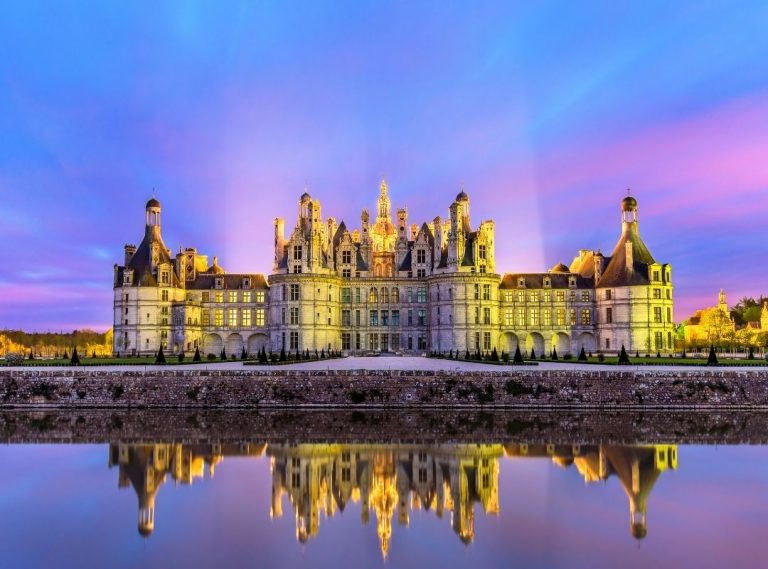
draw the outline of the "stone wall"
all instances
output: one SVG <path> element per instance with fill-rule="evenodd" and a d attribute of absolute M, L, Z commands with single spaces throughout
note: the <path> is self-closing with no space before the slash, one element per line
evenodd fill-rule
<path fill-rule="evenodd" d="M 657 369 L 616 371 L 576 370 L 507 370 L 498 372 L 442 371 L 388 371 L 232 370 L 210 371 L 199 370 L 117 371 L 78 369 L 0 370 L 0 407 L 61 407 L 78 408 L 101 407 L 175 407 L 179 408 L 232 407 L 309 407 L 313 406 L 354 407 L 472 407 L 609 409 L 768 408 L 768 370 L 694 370 L 674 371 Z"/>

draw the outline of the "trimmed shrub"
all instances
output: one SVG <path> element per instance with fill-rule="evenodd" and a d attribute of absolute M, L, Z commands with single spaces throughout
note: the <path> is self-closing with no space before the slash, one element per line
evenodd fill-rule
<path fill-rule="evenodd" d="M 707 362 L 707 365 L 716 365 L 718 364 L 718 360 L 713 344 L 711 344 Z"/>
<path fill-rule="evenodd" d="M 523 363 L 523 359 L 519 346 L 519 344 L 516 348 L 516 349 L 515 353 L 513 357 L 513 363 L 516 364 L 521 364 Z"/>
<path fill-rule="evenodd" d="M 578 361 L 588 361 L 588 360 L 584 347 L 582 346 L 578 357 Z"/>
<path fill-rule="evenodd" d="M 555 347 L 553 347 L 551 358 L 553 361 L 557 361 L 559 359 L 558 356 L 557 351 Z"/>
<path fill-rule="evenodd" d="M 499 360 L 499 356 L 496 347 L 494 347 L 492 351 L 490 359 L 492 360 L 490 361 L 498 362 Z"/>
<path fill-rule="evenodd" d="M 73 350 L 72 355 L 70 361 L 70 365 L 80 365 L 80 359 L 79 357 L 76 346 Z"/>
<path fill-rule="evenodd" d="M 245 346 L 243 346 L 241 352 L 240 359 L 242 360 L 246 360 L 248 357 L 247 350 L 246 352 Z"/>
<path fill-rule="evenodd" d="M 625 348 L 623 344 L 622 345 L 621 350 L 619 355 L 618 364 L 621 365 L 630 365 L 630 362 L 631 363 Z"/>
<path fill-rule="evenodd" d="M 153 363 L 158 364 L 166 364 L 166 358 L 165 358 L 162 346 L 161 345 L 156 355 L 155 362 Z"/>
<path fill-rule="evenodd" d="M 747 359 L 752 360 L 756 359 L 755 358 L 754 350 L 752 346 L 751 347 L 750 345 Z"/>
<path fill-rule="evenodd" d="M 534 348 L 532 346 L 530 354 L 529 359 L 534 360 L 536 360 L 536 356 Z"/>
<path fill-rule="evenodd" d="M 209 353 L 208 355 L 207 353 L 206 359 L 209 361 L 213 361 L 217 359 L 217 357 L 215 354 L 211 353 Z"/>
<path fill-rule="evenodd" d="M 225 348 L 223 347 L 220 354 L 220 359 L 221 361 L 225 361 L 227 360 L 227 356 Z"/>
<path fill-rule="evenodd" d="M 283 362 L 287 360 L 286 353 L 284 347 L 281 349 L 279 357 L 279 361 Z"/>
<path fill-rule="evenodd" d="M 201 360 L 201 353 L 200 355 L 199 347 L 196 347 L 194 356 L 193 357 L 193 362 L 200 362 Z"/>

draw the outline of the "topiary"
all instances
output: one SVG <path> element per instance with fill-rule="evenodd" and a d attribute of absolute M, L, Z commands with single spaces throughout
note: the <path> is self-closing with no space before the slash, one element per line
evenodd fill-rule
<path fill-rule="evenodd" d="M 517 346 L 516 349 L 515 353 L 513 357 L 513 363 L 516 364 L 523 364 L 524 362 L 519 346 Z"/>
<path fill-rule="evenodd" d="M 193 362 L 200 362 L 201 360 L 201 355 L 199 349 L 200 348 L 196 346 L 195 353 L 193 357 Z"/>
<path fill-rule="evenodd" d="M 530 354 L 529 359 L 534 360 L 536 359 L 536 356 L 534 348 L 532 346 Z"/>
<path fill-rule="evenodd" d="M 578 361 L 588 361 L 588 360 L 584 347 L 582 346 L 578 357 Z"/>
<path fill-rule="evenodd" d="M 621 350 L 619 355 L 618 364 L 621 365 L 630 365 L 630 362 L 631 363 L 625 348 L 623 344 L 622 343 Z"/>
<path fill-rule="evenodd" d="M 70 362 L 71 365 L 80 365 L 80 359 L 79 357 L 76 346 L 73 350 Z"/>
<path fill-rule="evenodd" d="M 156 355 L 155 362 L 153 363 L 158 364 L 165 364 L 166 362 L 162 346 L 161 345 Z"/>
<path fill-rule="evenodd" d="M 227 360 L 227 356 L 225 348 L 223 347 L 220 353 L 220 360 L 225 361 Z"/>
<path fill-rule="evenodd" d="M 716 365 L 718 364 L 718 360 L 713 344 L 711 344 L 708 358 L 707 363 L 707 365 Z"/>
<path fill-rule="evenodd" d="M 551 359 L 554 361 L 559 360 L 557 352 L 556 347 L 553 347 Z"/>

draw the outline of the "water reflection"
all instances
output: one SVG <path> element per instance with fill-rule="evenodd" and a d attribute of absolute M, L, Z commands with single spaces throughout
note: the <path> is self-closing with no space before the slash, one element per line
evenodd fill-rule
<path fill-rule="evenodd" d="M 331 519 L 351 502 L 359 505 L 361 524 L 370 524 L 373 512 L 383 558 L 389 553 L 393 522 L 407 528 L 412 511 L 432 512 L 439 518 L 448 517 L 453 531 L 463 543 L 470 543 L 475 537 L 474 520 L 476 509 L 493 516 L 499 514 L 499 460 L 549 459 L 560 468 L 573 468 L 588 484 L 617 478 L 628 497 L 631 535 L 640 540 L 647 535 L 647 502 L 655 483 L 664 471 L 677 468 L 677 446 L 664 444 L 624 446 L 611 445 L 511 444 L 449 444 L 415 445 L 387 444 L 171 444 L 116 444 L 109 447 L 109 467 L 119 467 L 118 485 L 122 488 L 131 486 L 138 496 L 138 532 L 148 537 L 155 528 L 157 493 L 169 478 L 176 484 L 189 484 L 208 473 L 212 478 L 216 467 L 226 457 L 269 457 L 272 484 L 270 517 L 282 517 L 285 495 L 296 519 L 296 539 L 303 543 L 316 536 L 320 528 L 320 517 Z"/>

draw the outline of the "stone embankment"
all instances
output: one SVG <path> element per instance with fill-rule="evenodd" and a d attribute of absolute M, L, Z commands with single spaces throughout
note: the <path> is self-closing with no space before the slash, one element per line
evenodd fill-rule
<path fill-rule="evenodd" d="M 696 408 L 743 409 L 768 408 L 768 370 L 669 370 L 649 368 L 621 371 L 587 370 L 422 371 L 322 370 L 181 370 L 175 369 L 146 371 L 70 370 L 0 370 L 0 407 L 45 408 L 193 408 L 354 407 L 417 408 L 444 407 L 610 409 L 681 409 Z"/>

